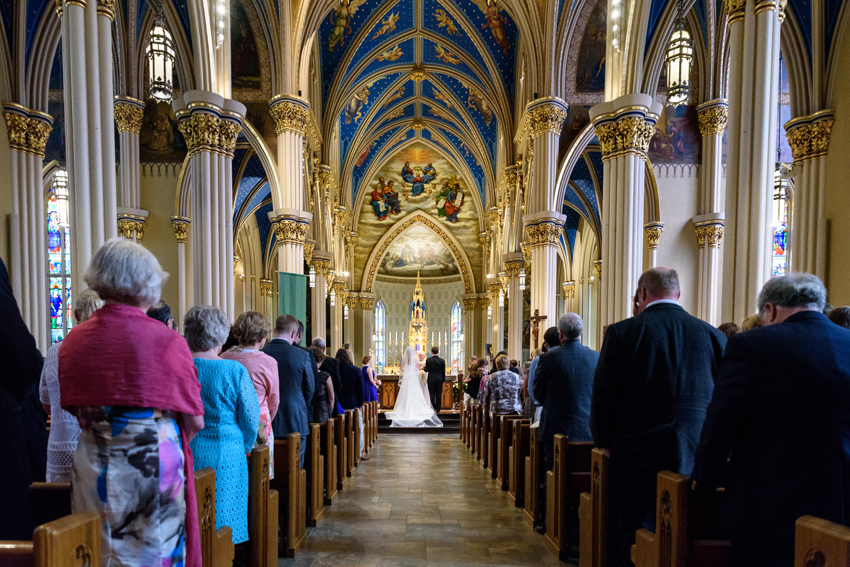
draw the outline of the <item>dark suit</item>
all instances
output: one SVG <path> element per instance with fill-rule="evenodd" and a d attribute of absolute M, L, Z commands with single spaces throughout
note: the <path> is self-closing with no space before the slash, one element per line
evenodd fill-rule
<path fill-rule="evenodd" d="M 336 405 L 340 405 L 339 402 L 342 391 L 342 381 L 340 375 L 338 361 L 332 357 L 326 357 L 322 364 L 322 370 L 327 371 L 331 378 L 337 403 Z M 333 408 L 331 415 L 337 415 L 337 408 Z"/>
<path fill-rule="evenodd" d="M 543 406 L 540 426 L 547 470 L 553 470 L 553 440 L 555 434 L 564 434 L 571 442 L 591 441 L 590 420 L 591 399 L 594 375 L 599 357 L 599 353 L 581 345 L 579 341 L 567 341 L 557 348 L 541 355 L 537 365 L 534 383 L 534 396 Z"/>
<path fill-rule="evenodd" d="M 272 430 L 276 438 L 283 439 L 290 433 L 298 432 L 301 436 L 301 460 L 302 468 L 305 453 L 306 441 L 309 431 L 309 420 L 313 413 L 307 411 L 312 408 L 312 400 L 315 388 L 312 366 L 316 366 L 312 354 L 281 339 L 274 339 L 265 346 L 263 352 L 275 359 L 278 364 L 280 403 L 278 411 L 272 422 Z"/>
<path fill-rule="evenodd" d="M 693 467 L 693 457 L 726 343 L 726 336 L 710 325 L 690 315 L 675 303 L 659 303 L 647 308 L 643 313 L 607 327 L 593 385 L 590 425 L 597 447 L 611 449 L 610 480 L 622 538 L 622 564 L 630 565 L 630 548 L 638 528 L 655 529 L 656 474 L 664 469 L 689 476 Z"/>
<path fill-rule="evenodd" d="M 319 380 L 319 374 L 318 370 L 317 363 L 315 356 L 311 350 L 300 345 L 295 345 L 300 349 L 305 352 L 309 354 L 310 360 L 311 375 L 313 379 L 315 385 Z M 313 402 L 312 398 L 307 408 L 308 412 L 308 416 L 313 417 Z"/>
<path fill-rule="evenodd" d="M 427 374 L 427 381 L 430 399 L 435 412 L 439 412 L 441 409 L 442 392 L 446 374 L 445 371 L 446 365 L 444 360 L 438 356 L 434 355 L 427 359 L 425 363 L 424 370 Z"/>
<path fill-rule="evenodd" d="M 340 404 L 344 410 L 348 410 L 363 407 L 363 401 L 362 375 L 360 369 L 352 364 L 345 364 L 339 368 L 340 377 L 342 382 L 342 391 L 338 398 Z"/>
<path fill-rule="evenodd" d="M 780 567 L 793 565 L 794 529 L 796 519 L 808 514 L 846 525 L 850 523 L 850 356 L 850 331 L 833 324 L 819 312 L 801 312 L 791 316 L 782 323 L 740 334 L 730 340 L 702 431 L 692 476 L 698 491 L 711 491 L 725 481 L 725 500 L 720 521 L 733 529 L 733 553 L 739 565 L 743 559 L 748 565 Z M 757 541 L 774 541 L 775 556 L 770 549 L 763 549 L 760 558 L 743 558 L 738 554 Z"/>

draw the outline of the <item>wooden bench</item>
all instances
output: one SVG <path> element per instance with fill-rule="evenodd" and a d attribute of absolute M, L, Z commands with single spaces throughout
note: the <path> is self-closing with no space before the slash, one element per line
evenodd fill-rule
<path fill-rule="evenodd" d="M 486 460 L 484 464 L 485 468 L 490 472 L 491 478 L 495 479 L 497 476 L 497 470 L 496 461 L 498 453 L 498 442 L 501 432 L 501 414 L 496 413 L 484 410 L 488 417 L 488 427 L 486 443 Z"/>
<path fill-rule="evenodd" d="M 608 458 L 600 449 L 594 448 L 591 452 L 591 491 L 580 494 L 579 509 L 580 543 L 579 567 L 608 567 L 608 536 L 609 484 Z"/>
<path fill-rule="evenodd" d="M 280 494 L 279 516 L 280 528 L 280 536 L 278 540 L 278 557 L 293 558 L 296 552 L 302 547 L 306 537 L 306 472 L 300 468 L 300 433 L 291 433 L 284 440 L 275 439 L 275 477 L 271 482 L 271 488 L 277 490 Z"/>
<path fill-rule="evenodd" d="M 513 499 L 515 507 L 524 507 L 526 487 L 525 468 L 526 458 L 529 454 L 530 430 L 530 424 L 529 420 L 513 420 L 513 441 L 509 451 L 509 482 L 508 491 L 509 497 Z"/>
<path fill-rule="evenodd" d="M 307 511 L 306 526 L 311 527 L 316 527 L 318 519 L 324 514 L 324 503 L 325 461 L 321 451 L 322 437 L 320 424 L 312 423 L 308 425 L 310 432 L 306 448 L 305 468 L 307 472 Z"/>
<path fill-rule="evenodd" d="M 348 453 L 346 433 L 346 421 L 344 413 L 334 417 L 334 433 L 336 442 L 337 460 L 336 458 L 337 468 L 337 476 L 336 474 L 337 489 L 341 490 L 347 478 L 348 467 L 347 463 L 348 457 Z"/>
<path fill-rule="evenodd" d="M 470 449 L 477 459 L 480 459 L 480 452 L 479 445 L 481 434 L 482 423 L 480 406 L 473 406 L 471 413 L 471 421 L 470 425 L 471 429 L 470 434 Z"/>
<path fill-rule="evenodd" d="M 321 441 L 320 448 L 321 454 L 324 458 L 325 471 L 324 484 L 324 502 L 325 506 L 330 506 L 338 492 L 337 483 L 337 476 L 338 470 L 337 463 L 338 455 L 335 440 L 335 420 L 330 419 L 324 424 L 320 425 L 320 431 Z"/>
<path fill-rule="evenodd" d="M 268 446 L 263 445 L 253 449 L 248 459 L 249 473 L 248 500 L 248 523 L 250 558 L 250 567 L 264 567 L 275 564 L 277 560 L 277 546 L 279 514 L 279 491 L 271 489 L 270 468 L 270 451 Z"/>
<path fill-rule="evenodd" d="M 567 560 L 574 545 L 573 537 L 574 517 L 581 493 L 591 490 L 591 452 L 594 448 L 592 442 L 580 442 L 570 443 L 567 437 L 559 433 L 554 437 L 553 450 L 553 470 L 546 473 L 546 517 L 546 542 L 558 555 L 561 561 Z"/>
<path fill-rule="evenodd" d="M 101 539 L 99 514 L 91 512 L 67 516 L 35 527 L 32 541 L 0 541 L 0 565 L 7 567 L 63 567 L 72 566 L 101 567 L 100 548 Z"/>
<path fill-rule="evenodd" d="M 528 455 L 525 459 L 525 484 L 524 507 L 525 514 L 534 525 L 543 521 L 542 512 L 540 488 L 541 476 L 545 471 L 543 449 L 538 436 L 539 432 L 539 427 L 530 427 L 529 432 L 529 450 Z"/>
<path fill-rule="evenodd" d="M 795 547 L 795 567 L 802 567 L 821 566 L 825 567 L 850 565 L 850 528 L 822 519 L 809 516 L 803 516 L 796 521 Z"/>
<path fill-rule="evenodd" d="M 361 422 L 361 417 L 363 410 L 359 408 L 354 409 L 352 418 L 354 456 L 353 461 L 354 467 L 358 467 L 361 459 L 361 445 L 360 440 L 363 433 Z M 365 440 L 364 442 L 364 448 L 365 446 Z"/>
<path fill-rule="evenodd" d="M 354 440 L 354 419 L 355 417 L 354 410 L 345 410 L 345 433 L 347 453 L 346 460 L 346 476 L 351 477 L 355 466 L 355 456 L 359 448 L 359 439 Z"/>
<path fill-rule="evenodd" d="M 499 437 L 496 448 L 494 469 L 496 472 L 496 478 L 500 486 L 503 491 L 508 491 L 509 487 L 510 471 L 510 449 L 513 444 L 513 436 L 514 422 L 518 421 L 522 421 L 522 417 L 518 415 L 501 415 L 500 430 Z"/>
<path fill-rule="evenodd" d="M 194 477 L 199 523 L 202 560 L 203 567 L 228 567 L 232 565 L 235 552 L 235 548 L 232 538 L 232 529 L 228 525 L 216 530 L 215 483 L 215 471 L 211 468 L 205 468 L 194 472 Z"/>
<path fill-rule="evenodd" d="M 488 451 L 489 445 L 490 419 L 490 413 L 482 405 L 480 410 L 481 414 L 481 425 L 479 435 L 479 457 L 482 462 L 482 465 L 486 470 L 487 466 Z"/>
<path fill-rule="evenodd" d="M 731 544 L 722 538 L 718 520 L 722 488 L 711 498 L 692 498 L 688 477 L 668 471 L 661 471 L 657 477 L 656 524 L 655 534 L 643 528 L 637 531 L 635 544 L 631 547 L 631 558 L 637 567 L 654 567 L 662 564 L 671 567 L 725 567 L 731 564 Z"/>

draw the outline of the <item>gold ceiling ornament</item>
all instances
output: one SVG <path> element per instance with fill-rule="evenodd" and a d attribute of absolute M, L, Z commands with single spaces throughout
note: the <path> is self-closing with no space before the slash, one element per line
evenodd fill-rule
<path fill-rule="evenodd" d="M 419 132 L 425 128 L 425 126 L 422 122 L 416 121 L 412 123 L 412 128 L 417 132 Z"/>
<path fill-rule="evenodd" d="M 277 244 L 280 245 L 286 243 L 290 244 L 303 245 L 305 241 L 309 226 L 308 223 L 289 218 L 278 218 L 273 222 L 272 227 L 277 238 Z"/>
<path fill-rule="evenodd" d="M 419 82 L 423 81 L 426 77 L 426 73 L 423 70 L 419 69 L 414 69 L 416 70 L 412 71 L 410 76 L 414 81 Z"/>
<path fill-rule="evenodd" d="M 189 233 L 190 219 L 186 217 L 172 217 L 171 220 L 172 227 L 178 244 L 183 244 L 187 241 Z"/>
<path fill-rule="evenodd" d="M 616 120 L 595 125 L 595 132 L 600 144 L 603 160 L 608 160 L 620 155 L 632 153 L 644 159 L 649 146 L 649 142 L 654 132 L 655 122 L 647 120 L 640 116 L 627 116 Z"/>
<path fill-rule="evenodd" d="M 304 251 L 303 253 L 305 261 L 308 265 L 311 265 L 312 255 L 315 248 L 315 241 L 311 239 L 305 239 L 304 244 Z"/>
<path fill-rule="evenodd" d="M 520 273 L 524 268 L 524 264 L 525 264 L 523 259 L 513 259 L 505 262 L 505 270 L 508 277 L 512 279 L 519 277 Z"/>
<path fill-rule="evenodd" d="M 12 103 L 5 103 L 3 115 L 6 123 L 9 142 L 11 149 L 44 158 L 44 153 L 47 141 L 52 130 L 52 116 Z"/>
<path fill-rule="evenodd" d="M 119 132 L 130 132 L 136 134 L 140 134 L 144 112 L 144 104 L 140 101 L 126 97 L 116 97 L 113 107 L 114 109 L 114 119 Z"/>
<path fill-rule="evenodd" d="M 661 236 L 664 231 L 664 222 L 651 222 L 644 225 L 644 233 L 650 249 L 652 250 L 657 249 Z"/>
<path fill-rule="evenodd" d="M 241 125 L 236 119 L 224 118 L 205 112 L 182 111 L 178 115 L 179 125 L 178 129 L 184 136 L 190 156 L 203 151 L 220 154 L 232 158 L 238 136 L 241 130 Z"/>
<path fill-rule="evenodd" d="M 834 123 L 834 110 L 825 110 L 811 115 L 798 118 L 785 123 L 786 134 L 794 159 L 794 164 L 827 155 L 831 133 Z"/>
<path fill-rule="evenodd" d="M 302 99 L 285 95 L 279 95 L 271 100 L 269 104 L 270 108 L 270 113 L 275 123 L 275 130 L 278 135 L 288 131 L 304 136 L 306 132 L 306 128 L 310 119 L 309 106 L 307 102 Z"/>
<path fill-rule="evenodd" d="M 728 123 L 728 102 L 724 99 L 719 99 L 701 104 L 697 108 L 699 129 L 702 137 L 707 137 L 715 135 L 723 135 Z"/>
<path fill-rule="evenodd" d="M 601 279 L 602 271 L 602 260 L 598 260 L 594 261 L 593 265 L 594 271 L 595 269 L 597 279 Z"/>
<path fill-rule="evenodd" d="M 568 300 L 575 298 L 575 294 L 576 282 L 574 281 L 568 281 L 563 284 L 564 298 Z"/>
<path fill-rule="evenodd" d="M 562 228 L 561 226 L 553 222 L 543 222 L 526 226 L 526 230 L 529 236 L 529 247 L 549 245 L 553 246 L 558 244 Z"/>
<path fill-rule="evenodd" d="M 528 111 L 528 117 L 531 137 L 534 138 L 547 133 L 556 135 L 560 135 L 568 113 L 567 109 L 562 102 L 549 101 L 535 106 Z"/>
<path fill-rule="evenodd" d="M 699 224 L 695 227 L 695 232 L 697 236 L 699 249 L 704 249 L 707 244 L 709 248 L 719 248 L 721 243 L 724 232 L 724 223 L 721 221 L 712 221 L 711 223 Z"/>
<path fill-rule="evenodd" d="M 462 298 L 462 304 L 464 313 L 474 311 L 477 303 L 477 298 Z"/>
<path fill-rule="evenodd" d="M 362 310 L 366 311 L 370 311 L 374 310 L 377 301 L 375 298 L 367 297 L 360 297 L 359 300 Z"/>

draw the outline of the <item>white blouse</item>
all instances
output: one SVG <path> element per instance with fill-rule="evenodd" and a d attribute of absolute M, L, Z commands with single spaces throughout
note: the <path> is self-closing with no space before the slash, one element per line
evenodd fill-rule
<path fill-rule="evenodd" d="M 51 346 L 45 359 L 40 382 L 40 399 L 42 403 L 50 406 L 51 419 L 48 446 L 46 478 L 47 482 L 66 483 L 71 481 L 71 471 L 73 460 L 80 434 L 80 429 L 78 421 L 72 414 L 61 408 L 60 395 L 60 387 L 58 379 L 58 355 L 61 342 Z"/>

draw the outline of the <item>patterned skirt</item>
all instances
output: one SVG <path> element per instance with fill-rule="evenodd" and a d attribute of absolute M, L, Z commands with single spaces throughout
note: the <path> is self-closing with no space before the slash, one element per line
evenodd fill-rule
<path fill-rule="evenodd" d="M 72 468 L 72 512 L 95 511 L 101 516 L 101 564 L 110 566 L 177 567 L 183 565 L 185 553 L 185 519 L 186 515 L 184 459 L 179 429 L 171 411 L 113 406 L 83 408 L 81 415 L 81 433 Z"/>

